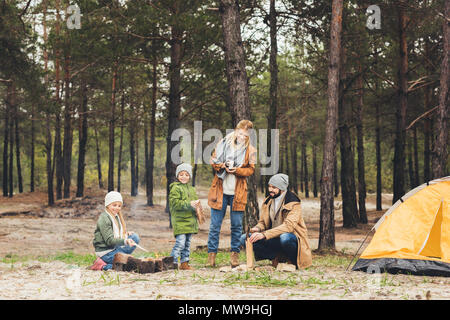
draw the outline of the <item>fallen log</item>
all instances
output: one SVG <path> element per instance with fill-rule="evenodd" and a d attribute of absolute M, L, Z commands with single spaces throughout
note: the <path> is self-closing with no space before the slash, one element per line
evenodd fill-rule
<path fill-rule="evenodd" d="M 117 271 L 135 272 L 143 274 L 146 273 L 152 273 L 176 269 L 173 257 L 169 256 L 160 258 L 146 258 L 142 259 L 136 258 L 131 255 L 126 254 L 122 253 L 117 253 L 114 258 L 113 263 L 113 269 Z"/>

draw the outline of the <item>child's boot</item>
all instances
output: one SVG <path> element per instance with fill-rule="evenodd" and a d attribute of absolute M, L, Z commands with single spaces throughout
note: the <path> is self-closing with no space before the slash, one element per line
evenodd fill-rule
<path fill-rule="evenodd" d="M 215 267 L 215 263 L 216 253 L 214 252 L 210 252 L 208 255 L 208 262 L 209 266 L 214 267 Z"/>
<path fill-rule="evenodd" d="M 195 269 L 191 267 L 188 262 L 182 262 L 179 268 L 179 270 L 193 270 Z"/>

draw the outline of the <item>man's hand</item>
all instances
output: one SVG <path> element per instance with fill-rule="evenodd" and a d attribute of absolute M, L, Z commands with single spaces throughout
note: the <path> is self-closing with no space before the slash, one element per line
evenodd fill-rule
<path fill-rule="evenodd" d="M 264 234 L 263 234 L 259 232 L 255 232 L 257 233 L 252 233 L 250 237 L 250 242 L 253 243 L 260 240 L 265 239 L 265 238 Z"/>
<path fill-rule="evenodd" d="M 260 228 L 258 227 L 254 227 L 250 229 L 250 233 L 261 232 Z"/>

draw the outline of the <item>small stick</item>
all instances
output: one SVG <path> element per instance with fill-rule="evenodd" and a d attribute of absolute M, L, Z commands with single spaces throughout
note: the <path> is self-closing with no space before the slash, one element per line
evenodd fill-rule
<path fill-rule="evenodd" d="M 148 250 L 144 248 L 137 244 L 136 245 L 137 247 L 146 252 L 150 252 Z"/>

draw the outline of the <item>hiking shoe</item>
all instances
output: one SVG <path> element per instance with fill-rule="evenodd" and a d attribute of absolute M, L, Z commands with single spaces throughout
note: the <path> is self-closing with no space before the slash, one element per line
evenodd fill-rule
<path fill-rule="evenodd" d="M 107 265 L 100 257 L 96 257 L 98 258 L 96 259 L 91 267 L 88 268 L 91 270 L 102 270 L 103 267 Z"/>
<path fill-rule="evenodd" d="M 193 270 L 195 269 L 191 267 L 188 262 L 182 262 L 179 268 L 179 270 Z"/>
<path fill-rule="evenodd" d="M 240 253 L 232 251 L 230 255 L 230 259 L 231 265 L 233 268 L 238 266 L 240 265 L 239 258 L 239 254 Z"/>
<path fill-rule="evenodd" d="M 214 267 L 215 267 L 216 263 L 215 264 L 216 253 L 212 252 L 208 253 L 208 262 L 209 266 Z"/>

